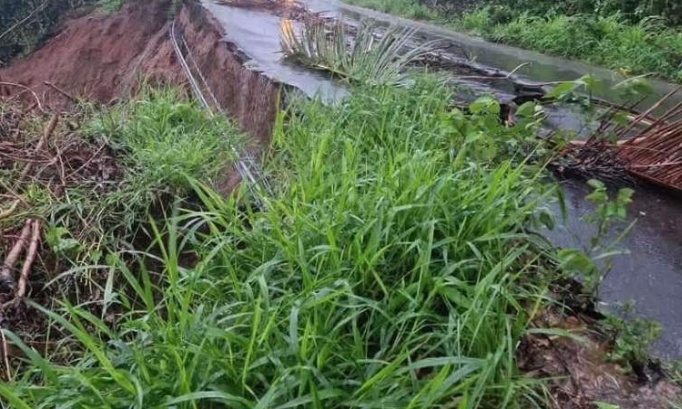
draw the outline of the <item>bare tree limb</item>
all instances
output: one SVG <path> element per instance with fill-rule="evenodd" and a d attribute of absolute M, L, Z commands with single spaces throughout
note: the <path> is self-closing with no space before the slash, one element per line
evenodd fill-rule
<path fill-rule="evenodd" d="M 53 114 L 53 115 L 42 136 L 35 148 L 36 153 L 42 150 L 47 140 L 56 128 L 59 118 L 59 114 Z M 24 168 L 16 183 L 20 183 L 26 178 L 32 167 L 32 162 L 28 162 Z"/>
<path fill-rule="evenodd" d="M 30 88 L 26 86 L 20 84 L 9 82 L 0 81 L 0 85 L 11 86 L 23 89 L 26 91 L 30 92 L 34 98 L 36 100 L 38 109 L 45 114 L 45 110 L 44 110 L 41 102 L 37 94 Z"/>

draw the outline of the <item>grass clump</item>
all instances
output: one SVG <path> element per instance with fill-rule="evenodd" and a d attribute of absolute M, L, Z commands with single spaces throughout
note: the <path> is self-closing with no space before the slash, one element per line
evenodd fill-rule
<path fill-rule="evenodd" d="M 239 132 L 224 119 L 214 119 L 195 104 L 184 99 L 177 90 L 144 88 L 133 100 L 123 102 L 104 112 L 88 107 L 83 108 L 80 116 L 87 118 L 73 141 L 64 141 L 65 146 L 84 146 L 72 154 L 81 160 L 80 155 L 87 154 L 92 156 L 68 172 L 73 175 L 86 173 L 51 193 L 50 187 L 37 184 L 27 184 L 22 197 L 31 205 L 30 214 L 45 220 L 47 242 L 59 257 L 79 265 L 84 261 L 98 263 L 107 251 L 127 246 L 143 233 L 150 213 L 161 214 L 169 201 L 183 200 L 192 194 L 192 187 L 187 181 L 189 177 L 207 184 L 218 184 L 234 158 L 230 147 L 240 143 Z M 16 217 L 24 217 L 27 213 L 19 212 Z M 63 162 L 71 159 L 68 152 Z"/>
<path fill-rule="evenodd" d="M 107 258 L 110 283 L 101 301 L 102 311 L 93 315 L 84 306 L 63 304 L 60 310 L 43 312 L 67 331 L 65 344 L 78 345 L 82 352 L 68 365 L 58 365 L 35 353 L 9 332 L 10 339 L 25 349 L 28 368 L 19 379 L 0 388 L 0 395 L 16 407 L 337 408 L 399 407 L 526 408 L 541 404 L 537 385 L 517 372 L 515 346 L 529 328 L 535 304 L 541 302 L 549 253 L 539 238 L 529 233 L 546 190 L 539 181 L 543 171 L 527 166 L 508 142 L 516 136 L 490 119 L 496 115 L 493 104 L 479 104 L 475 121 L 448 107 L 451 92 L 434 81 L 418 81 L 412 88 L 370 87 L 356 92 L 336 107 L 314 102 L 298 104 L 290 121 L 276 124 L 270 168 L 278 189 L 258 212 L 245 205 L 238 194 L 225 199 L 200 183 L 195 183 L 204 208 L 200 211 L 177 211 L 164 223 L 155 224 L 154 255 L 143 255 L 132 265 L 114 253 Z M 198 260 L 189 267 L 181 256 L 190 250 Z M 481 141 L 508 149 L 479 150 Z M 104 320 L 110 310 L 118 313 L 113 326 Z"/>
<path fill-rule="evenodd" d="M 126 0 L 100 0 L 96 2 L 97 8 L 106 14 L 110 14 L 119 11 L 122 7 L 125 1 Z"/>
<path fill-rule="evenodd" d="M 420 20 L 438 20 L 440 17 L 436 11 L 420 2 L 412 0 L 350 0 L 352 1 L 345 1 L 350 4 L 355 4 L 360 6 L 382 11 L 387 13 L 399 15 L 409 18 Z"/>
<path fill-rule="evenodd" d="M 92 119 L 86 130 L 91 136 L 103 138 L 122 160 L 121 164 L 126 170 L 126 185 L 133 185 L 137 190 L 154 191 L 166 191 L 175 195 L 182 195 L 191 189 L 188 178 L 211 183 L 224 173 L 225 165 L 234 159 L 231 147 L 240 143 L 237 130 L 223 118 L 211 116 L 196 104 L 184 99 L 177 90 L 171 88 L 159 89 L 145 88 L 136 99 L 123 103 Z"/>

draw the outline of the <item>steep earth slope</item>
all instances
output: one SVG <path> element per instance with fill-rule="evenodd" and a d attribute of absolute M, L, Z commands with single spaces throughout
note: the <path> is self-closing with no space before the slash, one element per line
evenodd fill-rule
<path fill-rule="evenodd" d="M 118 12 L 108 15 L 98 12 L 64 22 L 58 34 L 52 38 L 41 48 L 25 58 L 14 61 L 12 65 L 0 71 L 0 96 L 21 98 L 30 103 L 34 98 L 27 88 L 31 89 L 44 106 L 56 109 L 63 109 L 73 102 L 72 97 L 109 103 L 133 90 L 142 80 L 180 85 L 186 84 L 186 79 L 174 53 L 169 34 L 171 23 L 169 16 L 170 0 L 134 0 L 129 2 Z M 198 2 L 183 5 L 176 18 L 177 32 L 184 36 L 183 46 L 185 52 L 191 53 L 190 63 L 198 67 L 219 104 L 255 141 L 264 142 L 269 136 L 275 114 L 278 84 L 259 73 L 244 67 L 247 57 L 225 38 L 219 26 Z"/>

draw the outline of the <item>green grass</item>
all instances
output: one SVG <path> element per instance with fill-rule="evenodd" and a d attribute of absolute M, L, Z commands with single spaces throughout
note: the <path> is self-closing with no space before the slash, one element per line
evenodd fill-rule
<path fill-rule="evenodd" d="M 185 100 L 174 88 L 158 89 L 145 88 L 134 100 L 120 104 L 102 114 L 96 114 L 86 127 L 85 133 L 95 138 L 102 138 L 121 160 L 120 164 L 126 171 L 126 184 L 140 186 L 138 190 L 151 191 L 165 190 L 176 195 L 189 191 L 188 178 L 197 179 L 212 183 L 224 173 L 225 165 L 234 159 L 230 146 L 242 143 L 236 129 L 222 117 L 212 118 L 197 105 Z"/>
<path fill-rule="evenodd" d="M 682 33 L 679 29 L 665 27 L 662 22 L 654 18 L 644 19 L 638 24 L 627 23 L 618 13 L 607 17 L 592 15 L 555 15 L 540 17 L 497 7 L 485 7 L 464 13 L 459 17 L 444 15 L 425 6 L 415 0 L 406 0 L 400 4 L 384 0 L 347 0 L 348 3 L 371 8 L 410 18 L 430 20 L 453 29 L 472 33 L 493 41 L 508 44 L 557 56 L 581 60 L 613 69 L 623 69 L 634 74 L 651 74 L 682 83 Z"/>
<path fill-rule="evenodd" d="M 110 14 L 119 11 L 123 5 L 125 0 L 99 0 L 95 3 L 97 8 L 106 14 Z"/>
<path fill-rule="evenodd" d="M 82 131 L 88 138 L 99 140 L 105 144 L 117 160 L 117 165 L 123 174 L 116 187 L 110 190 L 103 196 L 92 198 L 90 209 L 93 213 L 85 220 L 92 220 L 91 225 L 99 226 L 101 234 L 107 231 L 131 233 L 146 219 L 149 209 L 163 207 L 164 201 L 185 197 L 193 190 L 187 182 L 188 178 L 196 179 L 208 184 L 215 184 L 226 177 L 226 167 L 234 158 L 230 146 L 241 143 L 239 132 L 224 119 L 213 119 L 198 106 L 186 100 L 173 88 L 156 90 L 145 87 L 136 98 L 102 113 L 96 113 Z"/>
<path fill-rule="evenodd" d="M 665 27 L 653 20 L 645 20 L 635 25 L 626 23 L 617 15 L 605 17 L 582 15 L 545 18 L 522 15 L 506 23 L 494 23 L 487 8 L 464 15 L 459 25 L 463 28 L 481 35 L 494 41 L 510 44 L 554 55 L 583 60 L 610 68 L 618 69 L 622 68 L 633 73 L 640 74 L 652 73 L 682 83 L 682 31 Z"/>
<path fill-rule="evenodd" d="M 167 219 L 154 224 L 154 246 L 131 264 L 129 255 L 109 254 L 101 299 L 94 310 L 91 302 L 42 312 L 67 333 L 61 344 L 78 354 L 67 364 L 58 364 L 55 357 L 41 357 L 7 330 L 6 335 L 25 350 L 26 368 L 14 381 L 0 385 L 0 396 L 17 408 L 93 407 L 130 408 L 520 408 L 541 407 L 544 400 L 540 381 L 528 379 L 516 369 L 516 345 L 529 328 L 533 312 L 544 300 L 545 281 L 558 273 L 551 264 L 553 253 L 541 238 L 529 233 L 551 188 L 539 182 L 545 173 L 524 163 L 527 154 L 518 150 L 528 134 L 528 122 L 510 130 L 497 123 L 497 105 L 488 99 L 472 106 L 473 119 L 447 107 L 451 91 L 432 80 L 420 80 L 411 88 L 370 87 L 357 91 L 336 107 L 314 102 L 297 102 L 287 123 L 282 112 L 274 132 L 273 155 L 267 166 L 277 190 L 261 210 L 252 210 L 242 193 L 224 198 L 190 176 L 203 209 L 182 211 L 179 204 Z M 194 252 L 193 264 L 183 259 L 186 252 Z M 106 317 L 115 312 L 114 324 Z"/>

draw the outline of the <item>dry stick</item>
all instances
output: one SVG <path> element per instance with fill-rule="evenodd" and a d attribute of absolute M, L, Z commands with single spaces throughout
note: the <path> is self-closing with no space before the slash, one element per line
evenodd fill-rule
<path fill-rule="evenodd" d="M 23 229 L 20 237 L 9 253 L 4 263 L 0 269 L 0 280 L 4 283 L 13 283 L 12 270 L 28 239 L 31 232 L 32 222 L 31 220 L 27 220 Z"/>
<path fill-rule="evenodd" d="M 653 111 L 657 109 L 665 102 L 682 89 L 682 87 L 678 87 L 673 90 L 667 94 L 653 105 L 647 110 L 636 117 L 632 120 L 629 126 L 622 130 L 621 135 L 624 135 L 631 130 L 643 119 L 651 115 Z M 647 131 L 653 129 L 668 118 L 671 112 L 680 108 L 680 103 L 673 108 L 665 113 L 655 121 L 648 126 Z"/>
<path fill-rule="evenodd" d="M 44 146 L 48 138 L 52 133 L 56 127 L 59 119 L 59 115 L 54 113 L 41 138 L 35 148 L 35 152 L 38 153 Z M 30 171 L 32 167 L 32 162 L 28 162 L 24 168 L 17 182 L 20 183 L 27 176 Z"/>
<path fill-rule="evenodd" d="M 22 269 L 14 302 L 25 298 L 28 279 L 31 268 L 37 254 L 38 244 L 40 236 L 41 224 L 40 220 L 34 220 L 32 223 L 32 233 L 27 256 Z"/>
<path fill-rule="evenodd" d="M 98 156 L 106 146 L 107 145 L 102 145 L 93 155 L 78 168 L 77 169 L 70 172 L 64 179 L 67 180 L 69 179 L 88 166 L 92 161 L 98 157 Z"/>
<path fill-rule="evenodd" d="M 19 203 L 20 203 L 19 200 L 15 200 L 10 206 L 9 208 L 0 212 L 0 220 L 4 219 L 12 215 L 13 213 L 16 209 Z"/>
<path fill-rule="evenodd" d="M 45 80 L 44 84 L 52 88 L 59 93 L 73 102 L 76 103 L 78 102 L 78 99 L 53 83 Z"/>
<path fill-rule="evenodd" d="M 9 82 L 4 82 L 0 81 L 0 85 L 11 86 L 20 88 L 31 93 L 35 100 L 36 100 L 38 109 L 45 114 L 45 110 L 44 110 L 41 102 L 37 94 L 30 88 L 26 86 L 20 84 Z"/>
<path fill-rule="evenodd" d="M 635 141 L 631 143 L 626 143 L 622 145 L 624 150 L 628 151 L 635 146 L 648 148 L 653 150 L 655 148 L 670 141 L 670 138 L 677 138 L 682 129 L 682 121 L 677 122 L 666 126 L 661 129 L 651 130 L 641 133 L 644 140 L 635 145 Z M 626 157 L 629 156 L 633 157 L 638 155 L 627 154 L 625 152 L 621 154 Z"/>
<path fill-rule="evenodd" d="M 54 114 L 50 120 L 50 122 L 45 129 L 45 131 L 36 146 L 35 151 L 37 154 L 43 147 L 47 139 L 52 133 L 57 126 L 57 124 L 59 121 L 59 114 Z M 17 179 L 14 183 L 15 189 L 19 183 L 24 180 L 30 171 L 33 166 L 33 162 L 28 162 Z M 17 196 L 17 199 L 12 203 L 7 211 L 0 213 L 0 220 L 11 215 L 14 211 L 21 200 L 19 196 Z"/>
<path fill-rule="evenodd" d="M 639 154 L 629 155 L 635 161 L 642 158 L 646 159 L 648 158 L 655 158 L 662 155 L 666 155 L 668 153 L 669 149 L 679 142 L 680 137 L 682 137 L 682 126 L 680 129 L 664 133 L 654 136 L 649 143 L 645 143 L 643 147 L 647 148 L 655 154 L 648 155 L 644 154 L 641 150 Z M 658 156 L 654 153 L 660 154 Z"/>
<path fill-rule="evenodd" d="M 0 179 L 0 186 L 8 192 L 10 196 L 14 197 L 16 201 L 18 201 L 23 204 L 28 205 L 28 203 L 15 191 L 10 187 L 8 186 Z"/>
<path fill-rule="evenodd" d="M 676 161 L 674 162 L 667 162 L 655 164 L 637 165 L 632 165 L 631 168 L 636 169 L 658 168 L 662 167 L 682 165 L 682 161 Z"/>
<path fill-rule="evenodd" d="M 2 338 L 3 346 L 2 344 L 3 352 L 3 357 L 5 368 L 6 369 L 7 381 L 12 381 L 12 377 L 10 369 L 8 354 L 8 344 L 3 329 L 0 329 L 0 334 Z"/>

